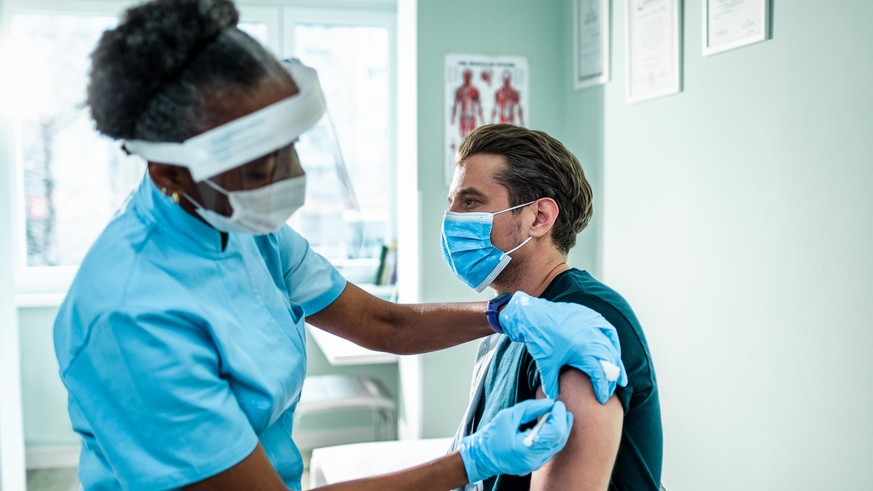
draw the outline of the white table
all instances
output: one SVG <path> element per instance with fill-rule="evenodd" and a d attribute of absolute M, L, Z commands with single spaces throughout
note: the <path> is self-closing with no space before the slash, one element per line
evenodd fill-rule
<path fill-rule="evenodd" d="M 398 355 L 370 350 L 345 339 L 314 327 L 307 324 L 308 331 L 331 364 L 337 366 L 396 363 L 398 359 Z"/>
<path fill-rule="evenodd" d="M 428 462 L 446 454 L 451 442 L 451 438 L 393 441 L 360 443 L 314 449 L 310 462 L 310 488 L 393 472 Z"/>

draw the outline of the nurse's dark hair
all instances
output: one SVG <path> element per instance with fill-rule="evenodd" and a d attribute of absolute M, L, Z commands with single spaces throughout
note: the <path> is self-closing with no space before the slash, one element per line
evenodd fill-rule
<path fill-rule="evenodd" d="M 92 63 L 87 91 L 87 104 L 98 131 L 113 138 L 180 142 L 205 130 L 216 117 L 214 104 L 209 103 L 216 97 L 231 97 L 253 89 L 272 77 L 290 78 L 278 60 L 256 41 L 236 27 L 240 16 L 231 0 L 152 0 L 126 10 L 119 26 L 104 32 L 91 56 Z"/>
<path fill-rule="evenodd" d="M 575 244 L 577 235 L 588 225 L 593 213 L 593 194 L 579 161 L 561 142 L 545 133 L 507 124 L 483 125 L 468 135 L 458 150 L 457 161 L 460 165 L 473 155 L 484 154 L 503 156 L 506 166 L 495 175 L 495 180 L 507 189 L 512 207 L 541 198 L 553 198 L 560 209 L 551 233 L 555 246 L 566 255 Z"/>

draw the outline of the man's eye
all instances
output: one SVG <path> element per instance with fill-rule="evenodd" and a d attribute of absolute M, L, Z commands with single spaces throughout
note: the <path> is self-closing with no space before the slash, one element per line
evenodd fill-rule
<path fill-rule="evenodd" d="M 476 205 L 478 202 L 477 200 L 468 198 L 464 200 L 464 202 L 467 207 L 471 207 Z"/>

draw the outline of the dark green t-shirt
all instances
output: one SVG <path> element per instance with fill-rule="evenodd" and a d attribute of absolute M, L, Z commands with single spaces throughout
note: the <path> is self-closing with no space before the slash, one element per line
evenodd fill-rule
<path fill-rule="evenodd" d="M 627 387 L 618 387 L 615 393 L 624 408 L 624 417 L 621 440 L 609 487 L 610 490 L 646 491 L 659 489 L 662 465 L 662 430 L 657 383 L 647 342 L 637 319 L 627 302 L 617 293 L 595 279 L 585 271 L 570 269 L 557 276 L 540 297 L 551 301 L 577 303 L 599 312 L 615 327 L 619 336 L 623 361 L 628 377 Z M 536 389 L 540 385 L 539 374 L 535 362 L 521 343 L 514 343 L 505 338 L 498 343 L 494 357 L 485 377 L 483 396 L 476 410 L 472 425 L 473 432 L 492 419 L 496 413 L 521 401 L 536 398 Z M 523 476 L 500 475 L 484 481 L 485 491 L 529 490 L 530 475 Z"/>

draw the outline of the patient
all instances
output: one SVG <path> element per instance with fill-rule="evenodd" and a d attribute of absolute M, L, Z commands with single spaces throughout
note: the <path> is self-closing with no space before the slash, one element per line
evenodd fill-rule
<path fill-rule="evenodd" d="M 443 251 L 453 272 L 468 285 L 481 291 L 488 285 L 498 293 L 520 291 L 549 300 L 580 303 L 602 314 L 617 330 L 629 381 L 604 404 L 598 403 L 587 375 L 574 369 L 565 369 L 559 379 L 560 397 L 575 416 L 571 437 L 564 450 L 538 471 L 526 476 L 501 475 L 470 485 L 465 489 L 503 490 L 659 490 L 662 461 L 662 431 L 657 382 L 645 336 L 630 306 L 620 295 L 591 276 L 588 272 L 568 266 L 566 257 L 592 216 L 592 192 L 578 160 L 558 141 L 543 133 L 509 125 L 486 125 L 471 133 L 459 149 L 454 177 L 449 193 L 450 208 L 443 225 Z M 498 411 L 528 398 L 544 397 L 537 367 L 524 345 L 512 342 L 502 334 L 496 334 L 482 341 L 474 374 L 470 404 L 457 436 L 469 435 L 490 421 Z M 505 251 L 510 253 L 511 261 L 502 260 Z"/>

